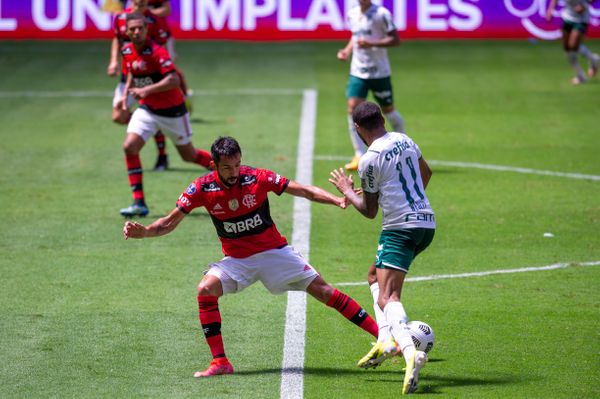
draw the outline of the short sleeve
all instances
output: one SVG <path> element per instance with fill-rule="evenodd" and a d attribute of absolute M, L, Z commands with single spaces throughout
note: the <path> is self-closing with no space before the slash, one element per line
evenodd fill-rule
<path fill-rule="evenodd" d="M 390 12 L 386 9 L 382 7 L 382 21 L 385 27 L 385 29 L 386 33 L 390 33 L 397 30 L 396 26 L 394 24 L 392 16 Z"/>
<path fill-rule="evenodd" d="M 160 74 L 165 75 L 174 71 L 175 71 L 175 66 L 172 61 L 166 49 L 162 47 L 158 47 L 157 54 L 156 54 L 159 65 L 160 70 Z"/>
<path fill-rule="evenodd" d="M 186 214 L 190 213 L 194 208 L 204 205 L 201 193 L 202 193 L 198 179 L 190 184 L 187 188 L 179 197 L 176 203 L 176 207 Z"/>
<path fill-rule="evenodd" d="M 257 176 L 259 180 L 260 185 L 266 189 L 266 191 L 271 191 L 279 195 L 283 193 L 287 187 L 289 183 L 289 179 L 285 177 L 270 170 L 264 169 L 259 169 Z"/>
<path fill-rule="evenodd" d="M 359 167 L 358 171 L 361 181 L 361 185 L 362 189 L 366 192 L 373 193 L 378 193 L 380 188 L 379 189 L 379 184 L 377 162 L 377 157 L 370 157 L 371 153 L 367 152 L 366 154 L 362 156 L 359 162 Z"/>

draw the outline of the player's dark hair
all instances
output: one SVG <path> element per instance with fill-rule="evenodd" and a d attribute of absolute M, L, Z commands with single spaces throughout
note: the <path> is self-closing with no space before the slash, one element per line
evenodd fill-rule
<path fill-rule="evenodd" d="M 146 18 L 141 12 L 137 11 L 133 12 L 126 15 L 126 26 L 130 21 L 135 20 L 142 20 L 144 23 L 145 26 L 147 24 L 146 19 Z"/>
<path fill-rule="evenodd" d="M 239 154 L 241 156 L 242 152 L 238 142 L 233 137 L 227 136 L 221 136 L 215 140 L 211 147 L 211 155 L 214 162 L 218 164 L 221 157 L 232 157 Z"/>
<path fill-rule="evenodd" d="M 380 108 L 375 103 L 369 102 L 363 102 L 355 107 L 352 113 L 352 118 L 354 123 L 365 129 L 369 130 L 373 130 L 380 127 L 385 125 L 385 121 Z"/>

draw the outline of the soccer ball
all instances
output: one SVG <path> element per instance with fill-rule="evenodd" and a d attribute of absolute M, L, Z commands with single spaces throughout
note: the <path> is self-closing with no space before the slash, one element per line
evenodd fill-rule
<path fill-rule="evenodd" d="M 410 321 L 407 325 L 416 349 L 429 353 L 433 347 L 435 338 L 434 332 L 430 326 L 426 323 L 421 321 Z"/>

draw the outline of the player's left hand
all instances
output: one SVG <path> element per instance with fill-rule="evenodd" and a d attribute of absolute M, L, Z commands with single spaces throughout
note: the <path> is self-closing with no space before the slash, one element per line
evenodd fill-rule
<path fill-rule="evenodd" d="M 330 177 L 329 182 L 333 184 L 339 191 L 347 197 L 346 193 L 354 191 L 354 186 L 352 176 L 353 175 L 347 176 L 342 168 L 338 169 L 334 169 L 330 174 L 331 178 Z"/>

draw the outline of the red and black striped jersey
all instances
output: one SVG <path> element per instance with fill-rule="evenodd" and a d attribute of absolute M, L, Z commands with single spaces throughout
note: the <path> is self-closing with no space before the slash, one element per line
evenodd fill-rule
<path fill-rule="evenodd" d="M 268 193 L 273 192 L 278 195 L 282 194 L 289 183 L 288 179 L 270 170 L 245 166 L 241 166 L 238 183 L 232 187 L 228 187 L 221 182 L 216 171 L 198 178 L 182 193 L 177 201 L 177 207 L 186 214 L 198 207 L 205 207 L 210 215 L 222 245 L 223 254 L 237 258 L 244 258 L 257 253 L 287 245 L 287 239 L 279 233 L 271 217 L 269 208 Z"/>
<path fill-rule="evenodd" d="M 134 87 L 144 87 L 160 81 L 169 73 L 175 73 L 175 67 L 166 49 L 152 42 L 148 42 L 144 49 L 140 52 L 138 52 L 132 42 L 127 44 L 122 48 L 122 73 L 125 75 L 132 73 Z M 152 94 L 145 98 L 140 100 L 140 104 L 149 110 L 159 115 L 168 116 L 180 116 L 186 113 L 184 102 L 184 97 L 179 87 L 165 91 Z"/>

